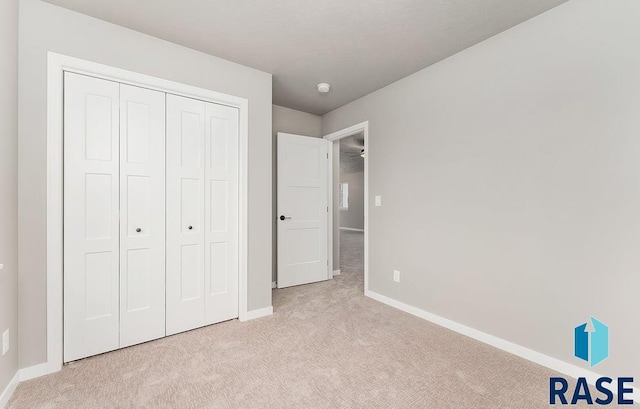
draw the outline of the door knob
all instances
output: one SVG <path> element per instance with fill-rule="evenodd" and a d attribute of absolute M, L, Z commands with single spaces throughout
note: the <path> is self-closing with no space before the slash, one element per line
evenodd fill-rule
<path fill-rule="evenodd" d="M 189 225 L 191 226 L 188 226 L 188 229 L 191 230 L 193 229 L 193 226 Z"/>
<path fill-rule="evenodd" d="M 287 217 L 283 215 L 281 215 L 280 218 L 280 220 L 284 221 L 286 219 L 291 219 L 291 217 Z"/>
<path fill-rule="evenodd" d="M 141 228 L 136 228 L 136 232 L 140 233 L 142 230 Z"/>

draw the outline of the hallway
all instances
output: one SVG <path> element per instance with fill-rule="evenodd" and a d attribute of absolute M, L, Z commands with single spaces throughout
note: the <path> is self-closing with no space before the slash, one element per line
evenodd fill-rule
<path fill-rule="evenodd" d="M 341 274 L 356 274 L 362 276 L 364 275 L 364 233 L 362 232 L 347 230 L 340 230 L 340 266 Z"/>

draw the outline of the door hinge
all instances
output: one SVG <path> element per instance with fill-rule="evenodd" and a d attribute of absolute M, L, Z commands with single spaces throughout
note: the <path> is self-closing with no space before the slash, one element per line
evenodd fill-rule
<path fill-rule="evenodd" d="M 326 209 L 326 210 L 328 214 L 329 209 L 328 205 Z"/>
<path fill-rule="evenodd" d="M 326 155 L 326 156 L 328 160 L 328 152 Z"/>

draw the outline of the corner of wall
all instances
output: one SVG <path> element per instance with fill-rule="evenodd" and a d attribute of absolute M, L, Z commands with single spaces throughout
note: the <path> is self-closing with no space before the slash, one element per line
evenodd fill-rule
<path fill-rule="evenodd" d="M 15 370 L 17 371 L 6 387 L 0 394 L 0 409 L 4 409 L 8 403 L 16 389 L 19 383 L 19 371 Z"/>
<path fill-rule="evenodd" d="M 9 349 L 6 355 L 0 355 L 0 408 L 4 407 L 10 398 L 19 381 L 18 368 L 18 310 L 17 306 L 18 294 L 18 229 L 17 225 L 18 203 L 18 166 L 17 159 L 18 125 L 17 119 L 18 107 L 18 13 L 19 5 L 18 0 L 5 0 L 0 3 L 0 54 L 2 58 L 0 62 L 0 82 L 3 92 L 0 96 L 0 134 L 4 136 L 0 140 L 0 262 L 3 266 L 0 270 L 0 346 L 3 342 L 2 335 L 5 331 L 9 331 Z"/>

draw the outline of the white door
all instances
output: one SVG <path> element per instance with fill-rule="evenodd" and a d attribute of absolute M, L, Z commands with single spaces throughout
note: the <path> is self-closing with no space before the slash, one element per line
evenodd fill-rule
<path fill-rule="evenodd" d="M 166 327 L 168 335 L 238 317 L 238 274 L 239 270 L 238 249 L 239 233 L 238 170 L 239 114 L 238 109 L 177 96 L 167 95 L 167 316 Z"/>
<path fill-rule="evenodd" d="M 171 95 L 167 95 L 167 267 L 166 333 L 170 335 L 205 325 L 204 271 L 205 209 L 204 184 L 205 168 L 205 116 L 206 104 L 202 101 Z"/>
<path fill-rule="evenodd" d="M 120 84 L 120 274 L 120 348 L 165 336 L 165 97 L 166 93 Z"/>
<path fill-rule="evenodd" d="M 329 279 L 328 248 L 328 192 L 329 164 L 328 155 L 330 143 L 323 139 L 282 133 L 278 133 L 277 142 L 277 157 L 278 259 L 277 286 L 281 288 L 325 280 Z"/>
<path fill-rule="evenodd" d="M 211 324 L 238 317 L 238 287 L 239 265 L 238 242 L 239 238 L 238 227 L 239 219 L 238 182 L 239 172 L 238 165 L 239 109 L 216 104 L 206 103 L 205 144 L 205 162 L 206 166 L 205 177 L 205 229 L 205 324 Z"/>
<path fill-rule="evenodd" d="M 64 96 L 64 362 L 70 361 L 238 317 L 239 232 L 239 109 L 66 72 Z"/>
<path fill-rule="evenodd" d="M 67 362 L 119 348 L 119 110 L 119 83 L 73 74 L 66 72 L 64 90 L 64 357 Z"/>

